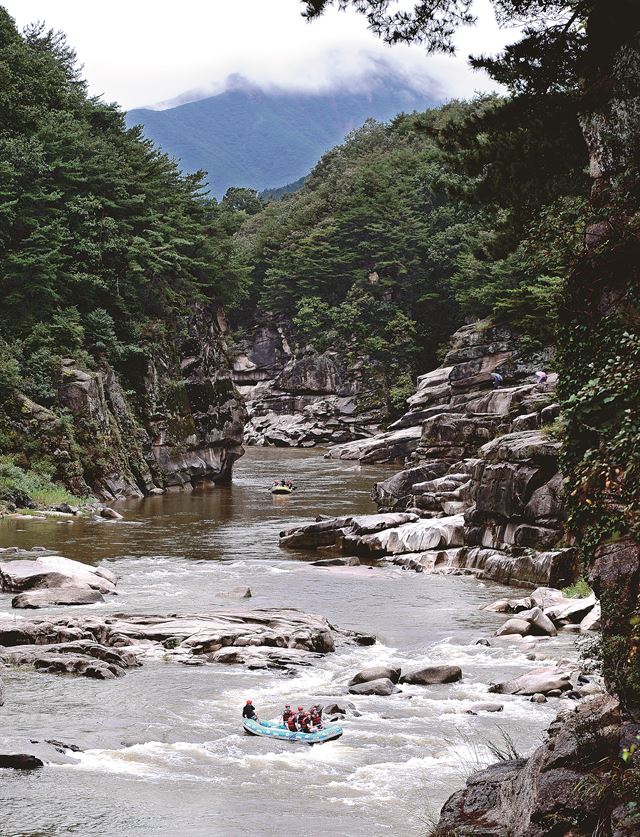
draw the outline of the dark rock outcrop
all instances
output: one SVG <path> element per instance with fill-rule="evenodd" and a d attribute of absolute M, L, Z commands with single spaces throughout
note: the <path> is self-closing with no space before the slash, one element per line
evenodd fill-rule
<path fill-rule="evenodd" d="M 436 837 L 546 837 L 550 835 L 588 837 L 598 833 L 606 833 L 621 837 L 630 837 L 637 832 L 628 803 L 634 801 L 634 787 L 632 782 L 625 784 L 623 765 L 620 755 L 623 744 L 634 730 L 631 724 L 622 721 L 617 699 L 605 695 L 584 700 L 572 711 L 559 717 L 549 729 L 547 741 L 528 758 L 502 762 L 475 774 L 468 780 L 465 788 L 452 795 L 443 806 L 439 822 L 432 834 Z"/>

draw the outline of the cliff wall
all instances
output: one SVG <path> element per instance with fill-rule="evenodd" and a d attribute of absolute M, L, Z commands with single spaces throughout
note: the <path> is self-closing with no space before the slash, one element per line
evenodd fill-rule
<path fill-rule="evenodd" d="M 116 371 L 103 360 L 93 369 L 80 368 L 71 357 L 64 360 L 55 404 L 45 407 L 16 391 L 1 404 L 0 417 L 5 437 L 26 468 L 36 461 L 50 463 L 54 476 L 78 496 L 92 493 L 104 500 L 190 487 L 199 480 L 219 481 L 229 479 L 233 463 L 242 453 L 242 439 L 246 410 L 232 380 L 226 345 L 228 328 L 221 308 L 195 306 L 169 337 L 160 340 L 140 358 L 126 389 Z"/>

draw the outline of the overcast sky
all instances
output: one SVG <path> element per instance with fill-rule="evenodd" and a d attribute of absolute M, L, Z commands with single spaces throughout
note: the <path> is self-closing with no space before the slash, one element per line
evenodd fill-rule
<path fill-rule="evenodd" d="M 126 109 L 166 102 L 190 90 L 193 98 L 222 90 L 226 77 L 236 72 L 265 87 L 275 86 L 287 89 L 317 89 L 340 85 L 355 88 L 364 84 L 379 59 L 388 61 L 419 88 L 441 97 L 471 96 L 475 91 L 494 89 L 483 73 L 473 73 L 465 63 L 469 53 L 495 52 L 514 36 L 497 28 L 489 0 L 475 0 L 480 24 L 459 34 L 457 57 L 426 56 L 421 46 L 385 46 L 367 29 L 365 19 L 353 12 L 343 13 L 333 9 L 319 20 L 309 24 L 300 17 L 300 0 L 0 0 L 21 26 L 42 19 L 52 28 L 64 30 L 77 52 L 92 93 L 117 102 Z"/>

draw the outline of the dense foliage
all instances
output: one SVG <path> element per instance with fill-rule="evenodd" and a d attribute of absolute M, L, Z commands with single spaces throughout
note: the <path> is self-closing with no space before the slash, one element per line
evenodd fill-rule
<path fill-rule="evenodd" d="M 559 107 L 531 112 L 499 99 L 482 98 L 470 103 L 454 102 L 440 108 L 399 117 L 387 126 L 371 120 L 323 157 L 299 191 L 269 205 L 246 222 L 238 236 L 241 252 L 253 265 L 250 299 L 239 316 L 246 321 L 259 311 L 292 319 L 297 341 L 322 351 L 331 347 L 351 358 L 362 354 L 382 363 L 398 404 L 412 389 L 412 377 L 437 364 L 439 350 L 463 320 L 492 314 L 525 329 L 530 342 L 547 342 L 554 329 L 555 298 L 577 237 L 577 221 L 586 190 L 582 140 L 568 118 L 558 120 Z M 540 176 L 520 185 L 517 175 L 535 160 Z M 563 177 L 552 177 L 563 156 Z"/>
<path fill-rule="evenodd" d="M 174 162 L 141 137 L 139 129 L 126 130 L 120 110 L 89 97 L 76 68 L 74 55 L 61 36 L 34 26 L 21 37 L 5 10 L 0 10 L 0 275 L 0 391 L 5 394 L 16 385 L 37 400 L 48 404 L 54 397 L 62 356 L 69 355 L 91 366 L 102 355 L 123 368 L 164 328 L 169 328 L 189 303 L 214 299 L 233 305 L 244 292 L 245 272 L 234 252 L 233 235 L 246 213 L 207 198 L 201 173 L 182 177 Z"/>

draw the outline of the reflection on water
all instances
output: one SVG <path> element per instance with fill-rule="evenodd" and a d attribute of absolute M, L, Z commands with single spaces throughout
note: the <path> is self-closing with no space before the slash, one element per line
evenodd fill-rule
<path fill-rule="evenodd" d="M 555 709 L 506 695 L 501 716 L 469 716 L 463 712 L 472 702 L 487 698 L 487 684 L 534 665 L 517 652 L 474 645 L 475 639 L 494 630 L 501 617 L 479 608 L 501 595 L 501 588 L 466 578 L 419 575 L 394 568 L 316 568 L 277 547 L 280 529 L 319 514 L 374 512 L 369 495 L 372 482 L 390 471 L 325 460 L 316 452 L 252 449 L 237 465 L 233 485 L 124 503 L 125 521 L 4 521 L 0 526 L 0 546 L 52 546 L 66 556 L 91 563 L 103 561 L 119 575 L 118 596 L 91 611 L 150 611 L 180 613 L 225 608 L 292 606 L 326 615 L 334 624 L 376 633 L 380 643 L 368 648 L 343 647 L 316 666 L 289 675 L 230 666 L 183 666 L 174 662 L 150 661 L 116 681 L 99 682 L 13 671 L 6 675 L 7 703 L 1 710 L 3 748 L 16 748 L 30 738 L 55 738 L 80 745 L 84 751 L 77 766 L 53 767 L 28 775 L 5 771 L 0 786 L 0 835 L 172 835 L 278 835 L 366 837 L 388 834 L 417 837 L 425 832 L 424 816 L 463 783 L 468 770 L 488 755 L 484 741 L 497 737 L 497 722 L 512 734 L 520 750 L 532 749 Z M 345 720 L 345 735 L 337 742 L 311 748 L 243 736 L 240 731 L 240 706 L 250 696 L 266 718 L 275 715 L 286 700 L 303 703 L 345 699 L 347 679 L 363 666 L 393 662 L 408 667 L 431 663 L 460 664 L 464 681 L 447 686 L 407 687 L 390 698 L 351 697 L 362 716 Z M 291 478 L 300 488 L 290 497 L 273 498 L 268 489 L 275 478 Z M 217 595 L 241 583 L 251 587 L 254 598 L 230 603 Z M 0 610 L 9 609 L 11 595 L 0 595 Z"/>

